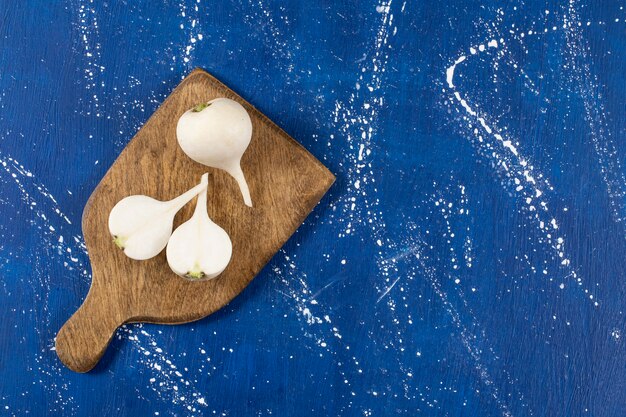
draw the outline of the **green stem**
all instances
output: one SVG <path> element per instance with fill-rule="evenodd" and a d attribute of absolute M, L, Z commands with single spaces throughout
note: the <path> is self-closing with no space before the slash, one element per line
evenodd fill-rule
<path fill-rule="evenodd" d="M 209 107 L 210 104 L 208 103 L 201 103 L 197 105 L 191 110 L 194 112 L 199 112 L 203 110 L 208 107 Z"/>
<path fill-rule="evenodd" d="M 123 250 L 124 250 L 125 247 L 124 247 L 126 239 L 127 238 L 124 238 L 119 236 L 115 236 L 113 240 L 114 244 L 119 248 Z"/>
<path fill-rule="evenodd" d="M 204 277 L 205 275 L 205 273 L 204 272 L 200 270 L 199 266 L 196 264 L 193 269 L 186 274 L 186 277 L 192 279 L 200 279 Z"/>

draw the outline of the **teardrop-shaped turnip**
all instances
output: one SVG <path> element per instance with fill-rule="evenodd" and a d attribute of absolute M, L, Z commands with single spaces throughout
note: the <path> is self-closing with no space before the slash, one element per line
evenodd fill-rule
<path fill-rule="evenodd" d="M 166 254 L 169 266 L 177 275 L 193 280 L 210 279 L 219 275 L 229 263 L 232 255 L 232 243 L 227 233 L 209 218 L 206 205 L 207 193 L 205 188 L 199 195 L 194 212 L 191 218 L 176 229 L 171 236 L 167 245 Z"/>
<path fill-rule="evenodd" d="M 252 132 L 252 122 L 245 108 L 236 101 L 225 98 L 219 98 L 208 102 L 200 104 L 184 113 L 178 121 L 176 133 L 178 142 L 182 149 L 191 159 L 208 166 L 225 170 L 237 181 L 246 205 L 253 207 L 249 189 L 240 165 L 240 161 L 251 140 Z"/>
<path fill-rule="evenodd" d="M 160 201 L 144 195 L 135 195 L 124 198 L 115 205 L 110 213 L 108 221 L 109 230 L 114 239 L 114 243 L 130 258 L 138 260 L 144 260 L 154 257 L 164 249 L 172 233 L 174 217 L 179 210 L 193 198 L 207 188 L 208 174 L 204 174 L 200 183 L 181 195 L 169 201 Z"/>

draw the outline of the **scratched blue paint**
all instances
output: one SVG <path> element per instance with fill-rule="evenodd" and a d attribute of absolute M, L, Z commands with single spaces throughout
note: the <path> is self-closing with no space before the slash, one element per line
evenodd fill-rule
<path fill-rule="evenodd" d="M 0 277 L 0 415 L 67 416 L 294 415 L 371 416 L 394 415 L 463 416 L 623 416 L 626 409 L 625 246 L 626 219 L 624 71 L 626 12 L 614 1 L 436 2 L 247 2 L 70 2 L 2 2 L 0 32 Z M 89 284 L 88 258 L 81 246 L 80 218 L 85 201 L 120 151 L 185 74 L 196 66 L 208 70 L 264 112 L 335 172 L 338 181 L 297 233 L 248 288 L 226 308 L 207 319 L 182 326 L 133 325 L 119 331 L 101 363 L 90 374 L 78 375 L 62 367 L 53 350 L 55 333 L 85 297 Z M 450 81 L 446 71 L 462 57 Z"/>

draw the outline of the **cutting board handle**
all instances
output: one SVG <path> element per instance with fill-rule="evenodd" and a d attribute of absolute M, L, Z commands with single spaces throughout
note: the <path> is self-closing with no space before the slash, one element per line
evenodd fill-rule
<path fill-rule="evenodd" d="M 100 299 L 93 287 L 82 305 L 75 313 L 63 326 L 57 334 L 56 343 L 56 352 L 62 362 L 70 369 L 77 372 L 87 372 L 95 366 L 104 353 L 117 328 L 123 323 L 124 319 L 117 317 L 112 310 L 104 311 L 102 307 L 110 304 L 104 300 Z"/>

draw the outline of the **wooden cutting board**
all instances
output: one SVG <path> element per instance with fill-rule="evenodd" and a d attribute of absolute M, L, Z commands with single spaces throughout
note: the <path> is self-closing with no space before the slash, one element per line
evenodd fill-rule
<path fill-rule="evenodd" d="M 83 232 L 92 267 L 92 285 L 83 304 L 58 332 L 55 349 L 62 362 L 73 371 L 86 372 L 93 368 L 101 357 L 118 326 L 130 322 L 143 322 L 173 324 L 189 322 L 206 317 L 225 305 L 242 291 L 295 231 L 333 183 L 335 178 L 319 161 L 266 117 L 216 79 L 204 71 L 197 69 L 184 79 L 130 142 L 106 174 L 87 202 L 82 219 Z M 169 200 L 197 184 L 203 172 L 209 172 L 208 203 L 209 216 L 229 234 L 233 243 L 232 259 L 225 271 L 212 281 L 193 282 L 180 278 L 169 269 L 164 252 L 146 262 L 128 259 L 114 244 L 108 230 L 108 215 L 114 205 L 125 196 L 143 194 L 162 200 Z M 217 97 L 227 97 L 240 102 L 249 112 L 253 126 L 252 141 L 242 159 L 242 168 L 250 188 L 254 208 L 245 206 L 237 182 L 225 172 L 198 164 L 185 155 L 178 145 L 175 132 L 178 119 L 189 108 Z M 195 205 L 191 202 L 177 214 L 174 228 L 189 218 Z"/>

